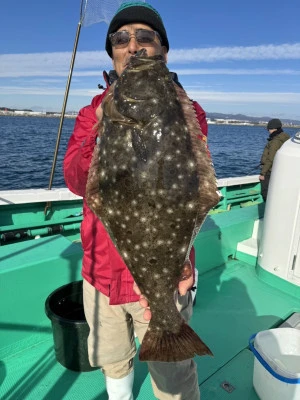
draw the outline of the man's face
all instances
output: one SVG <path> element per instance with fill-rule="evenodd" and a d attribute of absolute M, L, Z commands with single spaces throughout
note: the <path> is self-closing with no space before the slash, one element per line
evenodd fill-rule
<path fill-rule="evenodd" d="M 112 58 L 113 66 L 118 76 L 120 76 L 123 71 L 127 66 L 129 58 L 134 55 L 144 47 L 147 51 L 148 56 L 159 55 L 163 55 L 167 62 L 167 51 L 166 47 L 161 45 L 160 40 L 156 34 L 153 42 L 145 44 L 143 43 L 139 43 L 136 38 L 135 35 L 136 30 L 140 29 L 144 29 L 152 31 L 154 30 L 151 27 L 145 24 L 139 23 L 135 23 L 126 25 L 119 28 L 118 31 L 127 31 L 131 35 L 128 44 L 119 48 L 117 45 L 116 47 L 112 46 Z"/>
<path fill-rule="evenodd" d="M 270 135 L 276 131 L 278 130 L 276 129 L 268 129 L 269 135 Z"/>

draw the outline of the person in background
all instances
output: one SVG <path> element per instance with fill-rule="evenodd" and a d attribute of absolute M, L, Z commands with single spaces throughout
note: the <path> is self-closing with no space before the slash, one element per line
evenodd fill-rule
<path fill-rule="evenodd" d="M 88 207 L 85 198 L 86 183 L 91 160 L 97 137 L 96 123 L 102 118 L 101 104 L 107 92 L 108 88 L 102 94 L 93 97 L 91 104 L 81 109 L 76 119 L 74 130 L 70 138 L 64 160 L 64 175 L 66 184 L 71 191 L 83 197 L 83 219 L 81 227 L 82 246 L 84 251 L 82 265 L 84 306 L 86 318 L 90 329 L 88 340 L 89 359 L 91 366 L 100 367 L 105 376 L 106 388 L 110 400 L 133 400 L 132 392 L 134 375 L 133 361 L 136 351 L 134 333 L 141 343 L 152 314 L 147 302 L 134 287 L 134 281 L 128 269 L 100 220 L 96 216 Z M 143 2 L 129 2 L 120 6 L 113 18 L 108 29 L 105 48 L 112 61 L 113 69 L 109 74 L 103 73 L 108 86 L 122 74 L 130 57 L 134 55 L 142 48 L 146 48 L 148 55 L 163 55 L 166 61 L 169 45 L 167 34 L 160 13 L 148 4 Z M 148 362 L 148 367 L 155 396 L 159 399 L 174 399 L 199 400 L 200 396 L 196 363 L 191 359 L 174 363 Z M 177 307 L 187 321 L 192 315 L 192 299 L 191 290 L 194 276 L 180 282 L 176 297 Z M 194 107 L 203 135 L 199 140 L 206 141 L 207 125 L 205 111 L 194 101 Z M 191 264 L 194 265 L 194 249 L 190 255 Z M 176 74 L 173 73 L 173 80 L 179 85 Z"/>
<path fill-rule="evenodd" d="M 267 123 L 267 128 L 269 135 L 268 141 L 265 147 L 261 158 L 260 165 L 261 170 L 259 177 L 261 184 L 261 193 L 264 201 L 266 201 L 273 163 L 276 152 L 280 149 L 284 142 L 288 140 L 290 136 L 282 130 L 282 122 L 278 119 L 272 119 Z"/>

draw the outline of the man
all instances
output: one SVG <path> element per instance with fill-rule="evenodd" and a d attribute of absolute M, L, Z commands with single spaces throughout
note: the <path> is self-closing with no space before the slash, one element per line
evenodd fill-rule
<path fill-rule="evenodd" d="M 259 178 L 261 183 L 261 191 L 264 201 L 266 201 L 269 184 L 274 158 L 276 153 L 280 148 L 284 142 L 290 138 L 290 136 L 282 130 L 282 122 L 278 119 L 271 119 L 267 125 L 267 130 L 269 131 L 269 135 L 268 142 L 265 147 L 260 162 L 261 166 L 261 170 Z"/>
<path fill-rule="evenodd" d="M 99 366 L 105 375 L 107 392 L 110 400 L 132 400 L 133 373 L 133 358 L 136 353 L 134 332 L 141 341 L 146 331 L 151 314 L 146 300 L 140 297 L 138 289 L 133 290 L 133 279 L 127 267 L 115 247 L 101 222 L 88 207 L 84 198 L 83 219 L 81 230 L 82 245 L 84 251 L 82 273 L 84 280 L 83 287 L 85 315 L 90 328 L 88 343 L 89 359 L 92 366 Z M 108 85 L 118 78 L 126 67 L 128 60 L 142 48 L 146 48 L 148 55 L 163 55 L 166 61 L 169 45 L 166 31 L 159 13 L 147 3 L 139 2 L 124 3 L 119 9 L 109 25 L 106 40 L 106 51 L 111 58 L 114 70 L 105 75 Z M 101 103 L 107 92 L 107 88 L 103 94 L 96 96 L 90 105 L 81 109 L 77 117 L 73 133 L 70 139 L 64 161 L 64 174 L 66 183 L 71 191 L 84 197 L 88 172 L 97 135 L 95 125 L 102 117 Z M 160 399 L 177 399 L 196 400 L 200 398 L 196 365 L 192 359 L 180 362 L 172 363 L 149 362 L 148 365 L 155 396 Z M 186 320 L 190 319 L 192 308 L 192 298 L 190 290 L 193 284 L 193 277 L 179 283 L 177 306 Z M 193 102 L 199 123 L 205 138 L 207 132 L 207 126 L 205 112 L 197 103 Z M 193 265 L 193 251 L 190 256 Z"/>

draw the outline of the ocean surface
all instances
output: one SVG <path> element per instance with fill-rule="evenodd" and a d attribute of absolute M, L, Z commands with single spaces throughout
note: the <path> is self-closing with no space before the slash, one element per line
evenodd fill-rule
<path fill-rule="evenodd" d="M 48 188 L 56 145 L 59 122 L 59 118 L 20 117 L 0 116 L 0 141 L 1 145 L 0 160 L 1 169 L 0 180 L 0 190 L 39 188 Z M 269 133 L 262 127 L 253 126 L 209 125 L 208 143 L 218 179 L 220 178 L 259 174 L 259 169 L 257 167 Z M 73 130 L 75 119 L 65 119 L 63 126 L 52 188 L 65 187 L 62 169 L 62 164 L 67 144 Z M 294 135 L 298 129 L 292 128 L 284 128 L 287 133 Z"/>

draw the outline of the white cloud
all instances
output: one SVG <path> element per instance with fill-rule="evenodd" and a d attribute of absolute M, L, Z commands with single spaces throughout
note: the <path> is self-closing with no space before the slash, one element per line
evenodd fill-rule
<path fill-rule="evenodd" d="M 206 101 L 204 102 L 237 103 L 242 103 L 246 104 L 253 103 L 276 104 L 300 104 L 300 93 L 285 93 L 255 92 L 222 92 L 194 90 L 188 90 L 187 92 L 190 97 L 195 100 L 201 102 Z"/>
<path fill-rule="evenodd" d="M 170 50 L 168 58 L 169 63 L 203 62 L 209 62 L 225 60 L 273 60 L 300 59 L 300 43 L 293 44 L 289 44 L 273 45 L 274 44 L 255 46 L 214 47 L 210 48 Z"/>
<path fill-rule="evenodd" d="M 49 87 L 29 86 L 25 87 L 15 86 L 0 86 L 1 95 L 22 95 L 55 96 L 60 95 L 58 96 L 63 96 L 65 92 L 65 88 L 60 88 L 51 86 Z M 70 92 L 73 96 L 86 96 L 91 97 L 99 94 L 99 90 L 95 89 L 90 89 L 87 88 L 83 89 L 71 89 Z"/>
<path fill-rule="evenodd" d="M 8 54 L 0 55 L 0 77 L 5 78 L 9 77 L 44 76 L 61 76 L 66 77 L 69 71 L 71 59 L 71 52 L 54 52 L 52 53 L 42 53 L 20 54 Z M 84 69 L 88 70 L 92 68 L 98 68 L 98 74 L 104 68 L 111 67 L 111 61 L 105 51 L 97 51 L 93 52 L 77 52 L 74 68 L 77 70 Z M 84 71 L 84 73 L 88 73 L 88 71 Z"/>
<path fill-rule="evenodd" d="M 178 64 L 193 62 L 212 62 L 228 60 L 284 60 L 289 59 L 300 60 L 300 42 L 295 44 L 269 45 L 238 47 L 217 47 L 193 49 L 174 49 L 169 51 L 169 63 Z M 71 59 L 71 52 L 54 52 L 51 53 L 11 54 L 6 54 L 0 55 L 0 78 L 15 77 L 44 76 L 58 77 L 60 76 L 65 77 L 69 71 Z M 105 51 L 86 51 L 84 52 L 77 52 L 74 70 L 74 76 L 92 76 L 99 75 L 100 70 L 111 67 L 111 60 L 108 56 Z M 229 74 L 229 70 L 223 70 L 225 74 Z"/>
<path fill-rule="evenodd" d="M 227 69 L 223 68 L 223 69 L 219 68 L 219 69 L 208 68 L 206 69 L 176 69 L 176 73 L 181 76 L 186 75 L 292 75 L 292 76 L 296 75 L 300 75 L 300 70 L 284 69 L 280 70 L 276 69 L 272 70 L 273 69 Z"/>

